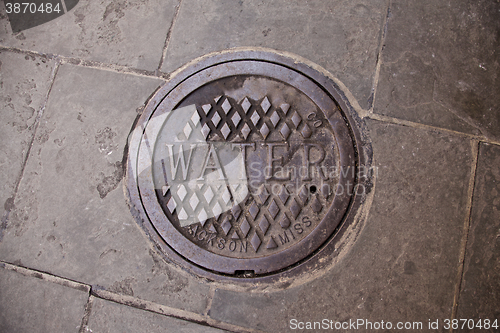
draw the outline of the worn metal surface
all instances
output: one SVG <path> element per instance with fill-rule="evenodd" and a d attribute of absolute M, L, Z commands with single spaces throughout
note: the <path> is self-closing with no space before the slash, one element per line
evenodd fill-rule
<path fill-rule="evenodd" d="M 237 277 L 253 277 L 275 273 L 300 264 L 332 240 L 342 224 L 346 224 L 348 212 L 352 212 L 356 197 L 365 194 L 366 188 L 359 181 L 360 156 L 358 149 L 357 129 L 349 121 L 348 106 L 331 84 L 326 86 L 317 79 L 329 80 L 320 75 L 316 78 L 306 75 L 298 68 L 291 68 L 284 57 L 265 53 L 253 59 L 243 52 L 234 52 L 232 59 L 222 56 L 215 56 L 186 68 L 157 92 L 150 102 L 132 134 L 128 164 L 129 190 L 134 212 L 138 209 L 142 224 L 167 255 L 174 254 L 174 260 L 212 272 Z"/>

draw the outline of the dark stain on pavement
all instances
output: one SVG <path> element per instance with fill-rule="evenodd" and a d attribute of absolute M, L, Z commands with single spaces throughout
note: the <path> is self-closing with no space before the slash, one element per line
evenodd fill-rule
<path fill-rule="evenodd" d="M 100 172 L 101 182 L 97 186 L 97 190 L 99 193 L 101 199 L 104 199 L 108 193 L 115 189 L 121 181 L 123 177 L 123 167 L 121 161 L 117 161 L 116 163 L 111 165 L 115 168 L 112 175 L 106 176 L 104 173 Z"/>

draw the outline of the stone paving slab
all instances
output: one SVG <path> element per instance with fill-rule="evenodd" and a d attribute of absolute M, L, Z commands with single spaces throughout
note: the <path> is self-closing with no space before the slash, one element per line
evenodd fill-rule
<path fill-rule="evenodd" d="M 0 249 L 0 258 L 5 261 L 41 270 L 108 290 L 199 313 L 204 313 L 209 287 L 187 277 L 166 264 L 155 252 L 133 218 L 126 203 L 122 180 L 124 151 L 127 138 L 141 105 L 162 81 L 153 79 L 63 64 L 59 70 L 28 161 Z"/>
<path fill-rule="evenodd" d="M 499 168 L 500 162 L 500 146 L 481 144 L 477 169 L 470 229 L 467 244 L 463 282 L 462 280 L 457 318 L 470 319 L 489 319 L 493 322 L 495 318 L 500 326 L 500 211 L 500 172 Z M 484 331 L 497 332 L 493 327 Z"/>
<path fill-rule="evenodd" d="M 34 333 L 59 332 L 79 332 L 87 301 L 89 296 L 87 292 L 44 281 L 38 278 L 23 275 L 6 269 L 0 264 L 0 332 L 19 333 L 30 332 Z"/>
<path fill-rule="evenodd" d="M 92 303 L 92 309 L 87 328 L 89 332 L 110 333 L 137 332 L 160 333 L 166 332 L 187 333 L 196 332 L 217 333 L 228 332 L 226 331 L 189 322 L 130 307 L 100 299 L 94 299 Z"/>
<path fill-rule="evenodd" d="M 45 99 L 49 89 L 52 69 L 55 62 L 42 57 L 37 57 L 16 53 L 0 51 L 0 114 L 2 119 L 0 126 L 0 216 L 4 216 L 6 209 L 10 209 L 12 204 L 12 196 L 33 135 L 37 115 Z M 0 241 L 2 235 L 0 230 Z"/>
<path fill-rule="evenodd" d="M 424 1 L 392 1 L 387 27 L 387 34 L 382 54 L 382 62 L 374 112 L 381 114 L 452 130 L 485 136 L 496 141 L 500 138 L 500 119 L 497 114 L 500 107 L 500 82 L 497 78 L 500 73 L 498 31 L 500 31 L 500 3 L 495 1 L 472 1 L 463 0 L 450 2 L 426 0 Z"/>
<path fill-rule="evenodd" d="M 80 0 L 75 8 L 58 18 L 46 23 L 13 35 L 2 3 L 0 7 L 0 45 L 12 47 L 49 54 L 54 54 L 86 60 L 132 67 L 138 69 L 153 71 L 157 69 L 161 60 L 166 37 L 175 13 L 176 0 L 126 0 L 102 1 Z"/>
<path fill-rule="evenodd" d="M 350 1 L 304 1 L 298 0 L 260 1 L 238 1 L 228 0 L 213 2 L 190 0 L 183 0 L 172 34 L 162 68 L 163 72 L 170 72 L 181 66 L 190 60 L 208 53 L 241 46 L 257 46 L 292 52 L 308 59 L 324 67 L 347 85 L 362 107 L 369 108 L 381 33 L 387 10 L 387 0 L 369 1 L 362 0 Z"/>
<path fill-rule="evenodd" d="M 392 322 L 419 321 L 427 324 L 429 319 L 443 319 L 451 317 L 459 258 L 460 243 L 467 214 L 466 199 L 474 159 L 472 155 L 473 150 L 469 140 L 451 135 L 373 121 L 369 121 L 368 125 L 373 143 L 375 163 L 378 168 L 374 199 L 366 224 L 357 241 L 341 261 L 322 277 L 296 288 L 272 293 L 246 293 L 217 289 L 209 315 L 215 319 L 271 332 L 289 332 L 289 322 L 293 319 L 305 322 L 327 319 L 337 321 L 364 319 L 374 322 L 383 320 Z"/>

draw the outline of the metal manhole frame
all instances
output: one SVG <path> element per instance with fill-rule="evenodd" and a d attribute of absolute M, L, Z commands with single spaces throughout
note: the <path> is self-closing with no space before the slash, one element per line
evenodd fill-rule
<path fill-rule="evenodd" d="M 358 220 L 355 215 L 372 187 L 372 179 L 366 175 L 363 179 L 359 179 L 357 170 L 354 184 L 362 184 L 365 190 L 361 193 L 353 193 L 345 213 L 332 231 L 320 243 L 315 250 L 292 262 L 288 262 L 285 266 L 263 274 L 248 276 L 241 276 L 229 275 L 196 263 L 177 252 L 160 234 L 150 219 L 142 201 L 141 194 L 133 166 L 133 161 L 138 159 L 140 143 L 145 129 L 150 119 L 164 99 L 182 83 L 207 68 L 237 61 L 259 61 L 284 67 L 297 73 L 310 80 L 332 99 L 339 109 L 350 132 L 350 138 L 352 142 L 354 165 L 358 168 L 363 167 L 369 170 L 372 158 L 371 146 L 367 137 L 360 128 L 364 127 L 363 121 L 358 117 L 346 97 L 334 81 L 313 67 L 298 61 L 290 55 L 281 54 L 270 50 L 236 49 L 224 52 L 211 54 L 195 60 L 181 68 L 172 75 L 171 79 L 159 88 L 148 102 L 145 108 L 134 127 L 129 138 L 127 167 L 125 187 L 127 192 L 131 211 L 135 218 L 167 260 L 171 261 L 197 275 L 216 280 L 223 280 L 235 282 L 247 282 L 252 281 L 271 282 L 288 277 L 293 277 L 308 270 L 312 267 L 318 268 L 318 264 L 323 267 L 336 256 L 334 252 L 339 252 L 334 248 L 343 245 L 338 242 L 343 237 L 347 227 Z M 320 223 L 325 223 L 329 216 L 333 214 L 331 207 Z M 252 269 L 247 265 L 241 265 L 239 271 L 244 272 Z M 242 261 L 249 259 L 233 259 Z M 302 244 L 303 240 L 294 245 Z M 299 87 L 295 87 L 303 92 Z M 324 259 L 318 261 L 320 257 Z"/>

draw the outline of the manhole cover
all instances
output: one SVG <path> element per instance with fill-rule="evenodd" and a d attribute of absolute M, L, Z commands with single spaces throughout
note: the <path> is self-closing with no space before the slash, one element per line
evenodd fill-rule
<path fill-rule="evenodd" d="M 147 106 L 133 133 L 129 155 L 129 190 L 133 204 L 139 211 L 145 227 L 167 255 L 172 254 L 191 265 L 220 274 L 240 276 L 257 276 L 281 271 L 308 258 L 335 235 L 350 210 L 358 188 L 359 155 L 357 149 L 355 128 L 350 124 L 346 105 L 332 84 L 318 73 L 311 70 L 307 74 L 290 59 L 267 52 L 235 52 L 207 58 L 183 70 L 158 91 Z"/>

